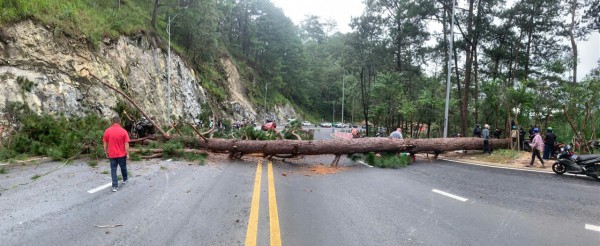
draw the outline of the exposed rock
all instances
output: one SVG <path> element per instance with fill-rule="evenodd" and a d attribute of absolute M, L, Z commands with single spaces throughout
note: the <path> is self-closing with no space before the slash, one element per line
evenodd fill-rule
<path fill-rule="evenodd" d="M 167 120 L 167 52 L 157 47 L 157 40 L 142 34 L 114 39 L 105 38 L 95 47 L 91 47 L 84 37 L 66 37 L 60 34 L 54 34 L 51 28 L 31 21 L 24 21 L 13 25 L 1 27 L 0 36 L 0 124 L 9 102 L 25 103 L 36 112 L 54 115 L 81 116 L 90 113 L 97 113 L 107 118 L 117 114 L 113 110 L 119 101 L 124 101 L 120 96 L 95 81 L 90 81 L 81 77 L 88 72 L 81 72 L 84 68 L 130 95 L 149 115 L 156 116 L 163 125 Z M 220 62 L 228 82 L 229 98 L 227 102 L 219 102 L 220 106 L 212 111 L 226 111 L 219 114 L 234 120 L 255 119 L 259 122 L 266 118 L 283 121 L 287 118 L 296 118 L 296 113 L 290 105 L 270 106 L 271 111 L 257 110 L 248 97 L 248 93 L 235 65 L 230 58 L 221 58 Z M 202 108 L 208 99 L 194 70 L 183 61 L 176 53 L 171 53 L 171 116 L 191 121 L 206 109 Z"/>
<path fill-rule="evenodd" d="M 92 83 L 80 77 L 79 71 L 85 68 L 129 94 L 150 114 L 158 117 L 160 121 L 165 122 L 167 117 L 167 83 L 166 76 L 167 54 L 150 43 L 148 37 L 141 35 L 135 38 L 121 37 L 116 40 L 104 40 L 94 49 L 85 44 L 62 37 L 57 37 L 48 29 L 31 21 L 26 21 L 3 28 L 4 35 L 11 38 L 0 45 L 0 111 L 4 112 L 8 102 L 26 102 L 35 112 L 53 114 L 63 113 L 67 116 L 80 115 L 95 111 L 108 118 L 116 113 L 112 110 L 120 99 L 118 95 L 97 83 Z M 172 52 L 171 61 L 171 115 L 188 119 L 192 119 L 202 112 L 201 106 L 206 100 L 206 96 L 193 70 L 187 67 L 183 60 L 176 54 Z M 33 81 L 33 86 L 25 89 L 18 81 Z"/>

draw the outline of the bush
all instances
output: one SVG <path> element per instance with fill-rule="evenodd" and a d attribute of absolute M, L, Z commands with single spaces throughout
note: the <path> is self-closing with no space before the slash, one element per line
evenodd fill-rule
<path fill-rule="evenodd" d="M 393 168 L 404 167 L 410 164 L 412 160 L 410 156 L 401 156 L 394 153 L 388 153 L 384 152 L 378 156 L 375 153 L 371 152 L 366 155 L 365 160 L 368 164 L 374 166 L 382 168 Z"/>
<path fill-rule="evenodd" d="M 17 123 L 16 133 L 12 136 L 12 141 L 5 141 L 4 145 L 5 149 L 0 150 L 0 159 L 6 160 L 14 158 L 22 154 L 48 156 L 55 160 L 62 160 L 70 158 L 80 153 L 84 153 L 91 154 L 92 157 L 103 157 L 102 138 L 104 130 L 109 124 L 105 121 L 95 115 L 80 117 L 67 118 L 63 116 L 54 117 L 47 115 L 39 116 L 30 110 L 26 105 L 14 103 L 8 106 L 9 117 L 13 122 Z"/>
<path fill-rule="evenodd" d="M 167 158 L 179 156 L 183 155 L 181 150 L 184 148 L 184 145 L 180 142 L 175 139 L 173 140 L 163 144 L 162 146 L 163 152 L 163 158 Z"/>

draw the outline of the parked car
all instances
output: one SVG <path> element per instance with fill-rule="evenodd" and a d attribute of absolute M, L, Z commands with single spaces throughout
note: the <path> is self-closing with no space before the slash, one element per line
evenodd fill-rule
<path fill-rule="evenodd" d="M 302 124 L 304 126 L 310 126 L 315 125 L 309 121 L 303 121 Z"/>
<path fill-rule="evenodd" d="M 335 127 L 338 128 L 344 128 L 348 127 L 348 125 L 343 123 L 338 122 L 332 125 Z"/>
<path fill-rule="evenodd" d="M 328 128 L 332 127 L 332 124 L 328 122 L 323 122 L 319 125 L 322 127 Z"/>

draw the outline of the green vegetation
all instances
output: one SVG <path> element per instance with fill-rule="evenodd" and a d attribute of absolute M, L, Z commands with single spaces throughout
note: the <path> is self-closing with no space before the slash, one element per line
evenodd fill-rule
<path fill-rule="evenodd" d="M 499 149 L 494 151 L 494 155 L 497 155 L 504 158 L 512 159 L 516 159 L 520 157 L 520 155 L 521 151 L 514 150 L 510 149 Z"/>
<path fill-rule="evenodd" d="M 370 165 L 382 168 L 392 168 L 405 167 L 411 163 L 412 159 L 408 156 L 399 155 L 395 153 L 386 153 L 376 154 L 371 152 L 365 155 L 365 161 Z"/>
<path fill-rule="evenodd" d="M 16 80 L 17 84 L 19 84 L 19 85 L 23 91 L 24 92 L 31 92 L 32 87 L 35 86 L 35 83 L 24 77 L 19 76 Z"/>
<path fill-rule="evenodd" d="M 96 160 L 90 160 L 87 162 L 88 166 L 89 166 L 93 168 L 96 168 L 98 165 L 98 161 Z"/>
<path fill-rule="evenodd" d="M 142 160 L 140 155 L 137 153 L 131 153 L 130 156 L 130 160 L 133 161 L 140 161 Z"/>
<path fill-rule="evenodd" d="M 401 125 L 407 137 L 441 137 L 443 132 L 445 81 L 447 72 L 451 73 L 449 133 L 469 136 L 473 125 L 487 123 L 501 129 L 505 138 L 512 119 L 520 126 L 536 125 L 543 130 L 552 126 L 560 142 L 570 142 L 575 132 L 581 132 L 586 140 L 598 138 L 596 131 L 600 126 L 600 66 L 586 75 L 576 73 L 578 59 L 568 39 L 583 39 L 598 28 L 598 0 L 581 2 L 573 12 L 566 0 L 518 1 L 511 5 L 503 5 L 503 1 L 473 0 L 466 1 L 477 8 L 464 9 L 456 20 L 462 35 L 455 35 L 456 45 L 449 51 L 445 35 L 439 35 L 428 28 L 430 22 L 448 28 L 450 0 L 431 0 L 367 1 L 363 14 L 351 20 L 352 33 L 336 33 L 336 24 L 316 16 L 308 16 L 298 27 L 270 1 L 237 0 L 200 0 L 194 1 L 160 0 L 156 16 L 152 16 L 155 1 L 142 0 L 112 1 L 80 0 L 5 0 L 0 2 L 0 25 L 31 18 L 53 28 L 56 34 L 65 33 L 72 37 L 84 36 L 95 46 L 102 38 L 141 32 L 165 38 L 166 18 L 179 14 L 172 26 L 173 49 L 185 55 L 198 73 L 201 85 L 219 102 L 228 98 L 227 83 L 223 66 L 219 64 L 219 58 L 231 58 L 239 68 L 245 92 L 256 105 L 270 109 L 274 104 L 291 103 L 307 114 L 306 118 L 341 119 L 340 104 L 345 104 L 343 121 L 366 121 L 375 124 L 367 132 L 371 137 L 379 126 L 387 128 L 386 133 Z M 0 159 L 18 158 L 21 154 L 50 156 L 56 159 L 68 158 L 86 146 L 92 155 L 102 156 L 98 143 L 100 131 L 105 125 L 93 117 L 67 119 L 61 116 L 34 116 L 25 109 L 13 107 L 9 117 L 18 118 L 19 132 L 5 148 L 0 150 Z M 238 131 L 215 132 L 215 137 L 264 140 L 277 138 L 273 133 L 244 128 Z M 165 158 L 184 156 L 182 148 L 192 148 L 198 144 L 180 140 L 156 145 L 165 149 Z M 457 54 L 456 69 L 446 72 L 447 53 Z M 23 78 L 16 78 L 23 91 L 30 91 L 36 84 Z M 393 166 L 394 161 L 366 156 L 384 166 Z M 292 132 L 303 133 L 290 129 L 283 132 L 286 139 L 294 139 Z M 571 13 L 575 13 L 574 31 L 568 28 Z M 208 120 L 208 113 L 200 117 Z M 340 98 L 343 89 L 346 97 Z"/>
<path fill-rule="evenodd" d="M 113 38 L 117 37 L 121 34 L 131 34 L 136 33 L 142 30 L 149 30 L 149 16 L 147 13 L 149 10 L 149 4 L 145 1 L 139 0 L 117 1 L 75 0 L 64 1 L 62 0 L 2 0 L 0 4 L 2 11 L 0 15 L 0 25 L 9 22 L 14 22 L 28 18 L 34 19 L 51 26 L 55 29 L 55 33 L 61 31 L 73 36 L 84 35 L 92 45 L 96 45 L 99 40 L 103 37 L 109 37 Z"/>
<path fill-rule="evenodd" d="M 38 174 L 36 174 L 29 179 L 34 180 L 36 180 L 42 176 Z"/>
<path fill-rule="evenodd" d="M 4 160 L 16 158 L 22 155 L 36 156 L 37 155 L 48 156 L 55 160 L 64 160 L 81 153 L 90 154 L 91 158 L 104 157 L 102 142 L 102 136 L 104 129 L 108 126 L 107 122 L 92 114 L 83 118 L 79 117 L 71 117 L 43 115 L 39 116 L 33 112 L 24 104 L 13 103 L 8 106 L 8 118 L 17 123 L 17 130 L 10 140 L 4 138 L 3 148 L 0 152 L 0 159 Z"/>
<path fill-rule="evenodd" d="M 168 168 L 164 166 L 160 166 L 160 170 L 168 170 Z"/>
<path fill-rule="evenodd" d="M 105 170 L 100 173 L 102 174 L 110 174 L 110 171 L 106 170 Z"/>
<path fill-rule="evenodd" d="M 8 173 L 8 169 L 5 168 L 5 167 L 1 167 L 3 168 L 0 168 L 0 174 L 4 174 Z"/>

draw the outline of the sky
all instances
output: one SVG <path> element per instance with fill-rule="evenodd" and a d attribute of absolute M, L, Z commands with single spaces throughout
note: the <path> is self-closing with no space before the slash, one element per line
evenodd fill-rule
<path fill-rule="evenodd" d="M 314 15 L 322 17 L 324 19 L 333 19 L 337 21 L 338 25 L 338 30 L 343 33 L 351 32 L 353 30 L 348 26 L 352 17 L 356 17 L 362 14 L 364 7 L 361 0 L 271 0 L 276 6 L 281 8 L 288 17 L 298 26 L 306 15 Z M 596 32 L 588 36 L 588 41 L 577 41 L 579 54 L 578 77 L 579 81 L 594 68 L 598 66 L 598 62 L 600 58 L 600 34 Z M 459 4 L 466 1 L 459 0 Z"/>

